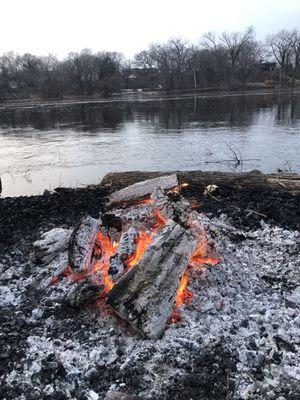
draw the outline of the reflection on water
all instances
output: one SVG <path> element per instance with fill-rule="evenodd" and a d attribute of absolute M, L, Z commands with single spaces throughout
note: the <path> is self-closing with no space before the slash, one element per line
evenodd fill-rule
<path fill-rule="evenodd" d="M 265 172 L 273 172 L 280 168 L 291 168 L 295 172 L 300 172 L 300 96 L 278 96 L 262 95 L 207 98 L 158 99 L 150 101 L 127 101 L 111 103 L 78 104 L 70 106 L 48 106 L 2 109 L 0 113 L 0 171 L 3 183 L 3 195 L 37 194 L 60 185 L 77 186 L 99 182 L 105 173 L 112 171 L 138 170 L 211 169 L 227 170 L 236 168 L 233 162 L 220 162 L 233 158 L 230 146 L 246 161 L 237 167 L 244 170 L 259 169 Z"/>

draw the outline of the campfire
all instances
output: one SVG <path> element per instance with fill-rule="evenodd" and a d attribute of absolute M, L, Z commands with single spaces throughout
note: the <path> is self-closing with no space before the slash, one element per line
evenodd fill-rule
<path fill-rule="evenodd" d="M 38 398 L 94 400 L 120 398 L 159 400 L 204 399 L 292 399 L 299 397 L 300 289 L 299 283 L 300 243 L 297 214 L 298 199 L 286 194 L 270 195 L 269 188 L 261 193 L 262 181 L 256 173 L 255 181 L 259 187 L 248 189 L 253 174 L 239 175 L 238 185 L 247 187 L 239 192 L 209 175 L 199 172 L 165 176 L 153 179 L 157 174 L 125 174 L 108 176 L 97 190 L 66 192 L 37 199 L 17 199 L 15 204 L 38 204 L 39 213 L 44 213 L 41 225 L 33 218 L 28 218 L 34 207 L 25 206 L 22 231 L 15 231 L 11 248 L 0 261 L 1 279 L 0 285 L 1 339 L 3 346 L 0 356 L 0 394 L 8 399 Z M 279 225 L 261 216 L 269 211 L 261 205 L 266 205 L 287 217 L 287 221 L 277 214 Z M 7 223 L 11 227 L 11 218 L 18 223 L 19 214 L 13 215 L 12 207 L 6 207 Z M 49 210 L 44 210 L 45 201 L 53 201 L 54 218 Z M 287 186 L 269 179 L 279 187 L 285 190 Z"/>
<path fill-rule="evenodd" d="M 179 185 L 177 175 L 173 175 L 152 179 L 132 185 L 111 195 L 107 203 L 107 211 L 97 219 L 88 216 L 82 219 L 72 232 L 51 231 L 35 244 L 32 256 L 35 261 L 48 260 L 63 247 L 68 246 L 68 264 L 52 278 L 51 285 L 65 279 L 70 286 L 66 301 L 73 307 L 79 308 L 99 299 L 104 300 L 118 316 L 125 320 L 144 338 L 157 339 L 161 337 L 168 323 L 177 323 L 180 319 L 180 307 L 184 304 L 188 304 L 193 295 L 192 291 L 187 287 L 190 280 L 196 275 L 201 276 L 205 273 L 205 264 L 216 265 L 220 260 L 214 248 L 214 244 L 199 221 L 199 215 L 188 201 L 183 198 L 180 191 L 185 184 Z"/>

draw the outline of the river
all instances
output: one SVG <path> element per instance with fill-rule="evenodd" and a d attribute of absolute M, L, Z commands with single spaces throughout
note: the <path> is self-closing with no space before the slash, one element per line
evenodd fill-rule
<path fill-rule="evenodd" d="M 252 95 L 171 98 L 139 99 L 78 103 L 71 105 L 62 104 L 31 106 L 8 106 L 0 108 L 0 171 L 3 188 L 2 196 L 12 196 L 42 194 L 45 189 L 51 190 L 58 186 L 79 187 L 99 182 L 107 172 L 133 170 L 217 170 L 244 171 L 259 169 L 264 172 L 275 172 L 279 169 L 300 173 L 300 95 Z"/>

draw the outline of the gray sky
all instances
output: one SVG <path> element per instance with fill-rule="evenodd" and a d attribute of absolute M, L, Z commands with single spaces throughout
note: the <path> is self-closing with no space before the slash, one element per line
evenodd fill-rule
<path fill-rule="evenodd" d="M 198 41 L 202 33 L 210 30 L 220 32 L 224 30 L 232 31 L 245 29 L 248 25 L 254 25 L 258 38 L 263 39 L 266 33 L 271 33 L 283 28 L 290 29 L 296 28 L 300 29 L 300 0 L 162 0 L 0 0 L 1 19 L 0 30 L 0 53 L 12 50 L 21 53 L 29 52 L 39 55 L 52 53 L 61 58 L 71 51 L 77 51 L 83 48 L 90 48 L 94 51 L 105 50 L 122 52 L 126 57 L 131 57 L 137 52 L 145 48 L 153 41 L 164 41 L 173 36 L 179 36 L 194 42 Z"/>

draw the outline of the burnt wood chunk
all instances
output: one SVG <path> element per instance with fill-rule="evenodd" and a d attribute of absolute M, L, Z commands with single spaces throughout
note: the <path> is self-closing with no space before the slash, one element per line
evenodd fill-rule
<path fill-rule="evenodd" d="M 108 228 L 114 228 L 118 231 L 121 232 L 122 230 L 122 219 L 119 217 L 115 216 L 115 214 L 111 213 L 107 213 L 101 216 L 102 223 L 102 226 Z"/>
<path fill-rule="evenodd" d="M 72 231 L 67 229 L 55 228 L 51 230 L 42 234 L 41 239 L 34 242 L 30 257 L 33 262 L 38 263 L 45 265 L 49 264 L 53 260 L 62 252 L 68 249 L 68 245 L 69 241 Z"/>
<path fill-rule="evenodd" d="M 72 286 L 71 291 L 67 294 L 66 299 L 66 303 L 73 308 L 78 309 L 86 305 L 95 301 L 101 294 L 103 292 L 104 286 L 93 281 L 91 277 L 87 276 L 85 279 L 79 282 L 75 282 Z"/>
<path fill-rule="evenodd" d="M 68 261 L 72 272 L 79 271 L 88 268 L 90 265 L 93 253 L 95 243 L 100 226 L 100 221 L 89 216 L 83 218 L 80 222 L 75 228 L 71 236 L 69 244 L 68 255 Z"/>
<path fill-rule="evenodd" d="M 170 219 L 162 231 L 148 247 L 138 264 L 128 271 L 115 285 L 107 294 L 108 301 L 122 318 L 128 321 L 142 336 L 152 339 L 158 339 L 163 333 L 167 322 L 172 313 L 177 290 L 179 286 L 180 278 L 186 268 L 190 255 L 196 246 L 196 242 L 193 235 L 183 227 Z"/>
<path fill-rule="evenodd" d="M 162 176 L 136 183 L 125 188 L 115 192 L 110 195 L 109 200 L 109 206 L 117 203 L 133 201 L 144 197 L 151 194 L 154 190 L 158 188 L 165 189 L 171 189 L 178 186 L 178 181 L 177 174 L 171 174 L 173 175 Z"/>
<path fill-rule="evenodd" d="M 136 244 L 135 242 L 138 235 L 138 231 L 134 228 L 129 228 L 129 230 L 122 234 L 118 248 L 115 254 L 111 256 L 109 261 L 110 263 L 109 274 L 112 280 L 114 281 L 118 280 L 124 271 L 126 267 L 126 259 L 133 254 L 136 248 Z"/>

